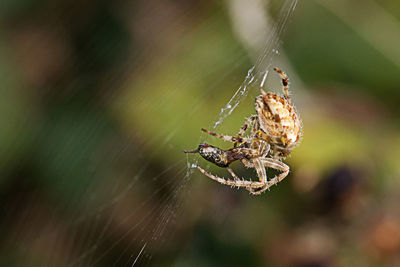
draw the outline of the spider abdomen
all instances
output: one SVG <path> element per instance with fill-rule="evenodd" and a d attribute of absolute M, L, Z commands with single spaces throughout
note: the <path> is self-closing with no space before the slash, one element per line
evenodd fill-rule
<path fill-rule="evenodd" d="M 280 150 L 290 150 L 299 140 L 301 132 L 301 123 L 294 108 L 286 98 L 269 92 L 268 94 L 262 95 L 256 98 L 256 104 L 255 106 L 258 116 L 260 127 L 265 133 L 265 137 L 270 144 L 276 146 Z"/>

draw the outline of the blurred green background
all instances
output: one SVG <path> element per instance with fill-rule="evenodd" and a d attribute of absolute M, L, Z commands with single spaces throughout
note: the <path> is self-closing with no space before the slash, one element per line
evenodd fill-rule
<path fill-rule="evenodd" d="M 220 112 L 243 81 L 249 69 L 262 52 L 268 31 L 280 17 L 281 1 L 255 0 L 198 1 L 194 0 L 83 1 L 3 0 L 0 6 L 0 206 L 0 262 L 7 266 L 139 266 L 400 266 L 400 2 L 396 0 L 325 0 L 299 1 L 283 35 L 272 64 L 287 72 L 290 79 L 294 102 L 303 121 L 304 135 L 302 142 L 286 161 L 291 167 L 290 176 L 262 196 L 251 196 L 244 190 L 236 190 L 212 181 L 197 171 L 191 173 L 186 167 L 196 160 L 203 166 L 208 166 L 204 160 L 182 154 L 182 149 L 195 149 L 202 138 L 200 128 L 212 128 Z M 234 136 L 247 117 L 254 113 L 253 104 L 258 89 L 255 85 L 233 113 L 216 131 Z M 267 81 L 268 90 L 280 92 L 279 77 L 272 72 Z M 236 163 L 232 166 L 241 177 L 255 177 L 255 173 Z M 227 149 L 230 145 L 208 137 L 207 142 Z M 228 177 L 226 170 L 211 166 L 212 173 Z"/>

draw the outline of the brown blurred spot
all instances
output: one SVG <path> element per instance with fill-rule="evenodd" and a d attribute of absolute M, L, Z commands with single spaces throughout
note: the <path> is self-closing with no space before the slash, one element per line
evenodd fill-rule
<path fill-rule="evenodd" d="M 71 53 L 70 45 L 66 37 L 60 29 L 52 29 L 51 27 L 36 23 L 30 24 L 28 23 L 22 26 L 10 29 L 8 38 L 11 44 L 10 46 L 11 52 L 15 60 L 15 66 L 19 69 L 16 71 L 21 71 L 28 84 L 35 86 L 41 86 L 50 80 L 53 80 L 63 73 L 70 57 Z"/>
<path fill-rule="evenodd" d="M 377 222 L 369 229 L 367 229 L 367 249 L 370 255 L 377 260 L 381 260 L 395 255 L 399 255 L 400 251 L 400 219 L 389 216 L 383 218 Z"/>
<path fill-rule="evenodd" d="M 334 234 L 331 230 L 319 223 L 316 224 L 312 223 L 297 228 L 293 230 L 287 229 L 278 233 L 273 237 L 267 237 L 270 241 L 268 249 L 263 249 L 268 252 L 265 254 L 267 262 L 268 261 L 272 260 L 274 266 L 327 266 L 338 266 L 335 262 L 335 257 L 338 250 L 338 244 Z"/>

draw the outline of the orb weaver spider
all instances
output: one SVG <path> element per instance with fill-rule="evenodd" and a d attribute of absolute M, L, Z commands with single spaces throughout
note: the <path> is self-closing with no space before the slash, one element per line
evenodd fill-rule
<path fill-rule="evenodd" d="M 227 150 L 223 150 L 205 143 L 200 145 L 196 150 L 188 151 L 183 151 L 186 153 L 198 153 L 205 159 L 220 167 L 225 167 L 233 178 L 233 180 L 225 179 L 214 175 L 208 172 L 199 166 L 196 166 L 199 171 L 210 178 L 222 184 L 229 185 L 233 187 L 244 188 L 252 194 L 256 195 L 260 194 L 281 181 L 289 174 L 289 166 L 282 162 L 291 152 L 292 150 L 300 140 L 302 128 L 301 122 L 291 101 L 289 93 L 288 82 L 288 78 L 284 72 L 277 68 L 273 69 L 281 76 L 283 87 L 283 96 L 272 93 L 265 93 L 262 82 L 260 88 L 261 95 L 255 97 L 255 106 L 256 114 L 249 117 L 241 128 L 236 136 L 229 136 L 211 132 L 203 128 L 202 131 L 225 141 L 233 143 L 233 148 Z M 255 168 L 259 181 L 255 181 L 240 179 L 229 166 L 232 162 L 240 160 L 247 168 Z M 281 173 L 268 181 L 266 172 L 267 167 L 281 171 Z M 248 128 L 251 129 L 251 136 L 243 136 Z"/>

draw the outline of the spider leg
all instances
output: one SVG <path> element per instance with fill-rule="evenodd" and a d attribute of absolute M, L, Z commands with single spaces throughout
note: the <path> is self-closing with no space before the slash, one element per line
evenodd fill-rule
<path fill-rule="evenodd" d="M 248 127 L 257 117 L 258 116 L 254 115 L 250 117 L 249 117 L 239 131 L 237 137 L 230 136 L 218 134 L 218 133 L 211 132 L 203 128 L 201 130 L 206 133 L 213 136 L 228 142 L 232 142 L 234 143 L 234 147 L 237 147 L 238 142 L 239 143 L 246 142 L 250 141 L 246 138 L 242 138 L 243 133 L 245 132 Z"/>
<path fill-rule="evenodd" d="M 267 182 L 267 177 L 265 168 L 261 158 L 254 158 L 253 161 L 254 167 L 256 171 L 260 181 L 264 186 Z"/>
<path fill-rule="evenodd" d="M 267 167 L 273 168 L 282 171 L 282 173 L 278 175 L 266 182 L 264 186 L 256 189 L 252 188 L 246 188 L 251 194 L 258 195 L 270 188 L 271 186 L 275 185 L 281 181 L 288 175 L 289 171 L 289 166 L 282 162 L 278 160 L 269 158 L 263 158 L 262 160 L 264 168 Z"/>
<path fill-rule="evenodd" d="M 251 192 L 258 192 L 259 190 L 264 188 L 267 183 L 267 177 L 264 165 L 263 164 L 262 159 L 258 158 L 256 158 L 251 161 L 243 160 L 241 161 L 246 165 L 244 162 L 248 163 L 248 166 L 254 167 L 256 170 L 259 180 L 258 182 L 241 180 L 240 179 L 229 167 L 228 169 L 229 173 L 234 177 L 235 181 L 240 181 L 247 190 Z"/>
<path fill-rule="evenodd" d="M 247 129 L 250 124 L 255 120 L 257 119 L 257 115 L 253 115 L 247 119 L 244 124 L 239 131 L 237 137 L 237 139 L 234 144 L 234 147 L 236 147 L 238 142 L 239 142 L 242 136 Z"/>
<path fill-rule="evenodd" d="M 248 158 L 255 158 L 259 157 L 263 158 L 267 156 L 267 155 L 270 150 L 270 145 L 266 142 L 257 138 L 252 139 L 251 148 L 243 148 L 241 147 L 237 148 L 237 150 L 249 156 Z"/>
<path fill-rule="evenodd" d="M 227 168 L 228 172 L 230 173 L 234 180 L 235 181 L 240 181 L 241 179 L 235 174 L 231 168 Z"/>
<path fill-rule="evenodd" d="M 260 182 L 255 182 L 251 181 L 241 180 L 236 176 L 230 168 L 227 168 L 228 170 L 235 180 L 230 180 L 219 177 L 209 173 L 203 169 L 199 166 L 197 166 L 197 169 L 205 175 L 214 180 L 222 184 L 229 185 L 233 187 L 259 188 L 265 185 Z"/>
<path fill-rule="evenodd" d="M 211 132 L 203 128 L 201 130 L 204 132 L 213 136 L 221 139 L 228 142 L 237 142 L 239 139 L 236 137 L 229 136 L 225 135 L 219 135 L 221 134 Z"/>
<path fill-rule="evenodd" d="M 242 179 L 241 179 L 235 174 L 231 168 L 227 168 L 229 173 L 231 174 L 234 179 L 235 183 L 237 184 L 233 185 L 239 187 L 254 188 L 258 188 L 263 186 L 263 183 L 261 182 L 250 181 Z"/>
<path fill-rule="evenodd" d="M 270 150 L 270 145 L 266 142 L 262 141 L 260 147 L 260 153 L 262 158 L 265 158 Z"/>
<path fill-rule="evenodd" d="M 290 104 L 290 99 L 289 92 L 288 88 L 289 88 L 288 84 L 289 84 L 288 78 L 284 72 L 277 68 L 274 68 L 275 71 L 281 76 L 282 80 L 283 88 L 283 92 L 285 97 L 289 102 Z"/>

